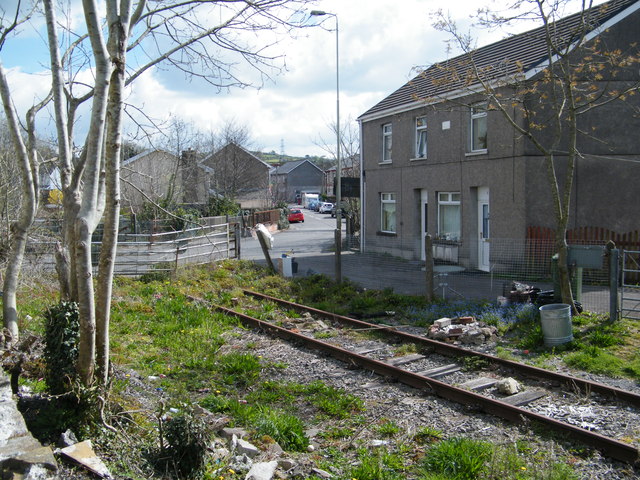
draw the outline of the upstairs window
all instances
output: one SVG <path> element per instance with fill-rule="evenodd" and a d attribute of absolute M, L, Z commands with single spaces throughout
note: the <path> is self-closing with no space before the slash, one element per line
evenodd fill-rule
<path fill-rule="evenodd" d="M 390 123 L 382 126 L 382 131 L 383 139 L 382 146 L 383 144 L 382 162 L 391 162 L 392 158 L 392 126 Z"/>
<path fill-rule="evenodd" d="M 416 118 L 416 141 L 415 158 L 427 158 L 427 125 L 426 116 Z"/>
<path fill-rule="evenodd" d="M 381 193 L 380 197 L 381 201 L 381 231 L 388 233 L 396 233 L 396 195 L 393 193 Z"/>
<path fill-rule="evenodd" d="M 481 152 L 487 150 L 487 103 L 483 103 L 472 106 L 470 110 L 470 152 Z"/>
<path fill-rule="evenodd" d="M 461 217 L 460 196 L 460 192 L 439 192 L 438 197 L 438 234 L 441 239 L 453 241 L 459 241 L 461 232 Z"/>

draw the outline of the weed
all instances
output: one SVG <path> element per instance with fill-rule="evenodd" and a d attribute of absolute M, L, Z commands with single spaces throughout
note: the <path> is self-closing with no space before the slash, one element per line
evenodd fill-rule
<path fill-rule="evenodd" d="M 417 432 L 415 433 L 414 438 L 417 442 L 423 444 L 432 442 L 441 439 L 443 436 L 443 432 L 437 429 L 428 426 L 424 426 L 419 428 Z"/>
<path fill-rule="evenodd" d="M 331 338 L 336 336 L 338 334 L 334 331 L 329 330 L 327 331 L 318 331 L 313 333 L 314 338 L 319 339 L 326 339 Z"/>
<path fill-rule="evenodd" d="M 222 374 L 222 382 L 228 385 L 247 386 L 255 382 L 259 375 L 262 367 L 259 358 L 253 354 L 245 353 L 232 353 L 219 356 L 214 368 Z"/>
<path fill-rule="evenodd" d="M 332 439 L 337 440 L 342 439 L 346 439 L 350 437 L 354 434 L 354 429 L 347 427 L 332 426 L 320 434 L 320 436 L 326 439 Z"/>
<path fill-rule="evenodd" d="M 607 352 L 596 346 L 586 346 L 582 350 L 570 354 L 564 357 L 564 362 L 569 366 L 593 373 L 607 375 L 615 377 L 621 376 L 625 365 L 621 359 Z"/>
<path fill-rule="evenodd" d="M 491 457 L 491 446 L 487 443 L 465 438 L 453 438 L 436 444 L 427 451 L 424 460 L 423 466 L 426 473 L 434 473 L 445 476 L 453 480 L 473 480 L 479 477 L 486 468 L 486 463 Z"/>
<path fill-rule="evenodd" d="M 394 349 L 394 356 L 402 356 L 410 354 L 417 353 L 419 350 L 417 345 L 412 343 L 406 343 Z"/>
<path fill-rule="evenodd" d="M 382 419 L 379 424 L 374 427 L 374 430 L 379 434 L 385 437 L 392 437 L 398 434 L 403 429 L 394 422 L 390 420 L 386 419 Z"/>
<path fill-rule="evenodd" d="M 476 357 L 463 357 L 463 366 L 465 371 L 475 371 L 485 369 L 490 365 L 489 361 L 487 359 Z"/>
<path fill-rule="evenodd" d="M 347 478 L 358 480 L 402 480 L 407 477 L 402 472 L 402 461 L 395 456 L 383 450 L 378 450 L 371 452 L 363 449 L 358 451 L 358 465 L 350 469 Z"/>
<path fill-rule="evenodd" d="M 211 395 L 202 400 L 202 405 L 213 411 L 231 414 L 237 423 L 254 430 L 256 438 L 268 436 L 274 440 L 284 449 L 290 451 L 304 451 L 310 442 L 304 433 L 304 425 L 300 419 L 283 411 L 263 406 L 259 407 L 240 402 L 234 399 L 229 399 L 220 395 Z"/>

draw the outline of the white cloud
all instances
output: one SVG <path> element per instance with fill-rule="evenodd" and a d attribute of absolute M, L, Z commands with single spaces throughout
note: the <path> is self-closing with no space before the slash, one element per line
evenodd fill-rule
<path fill-rule="evenodd" d="M 260 89 L 238 89 L 219 93 L 211 86 L 201 81 L 188 81 L 178 72 L 148 71 L 137 80 L 126 99 L 152 117 L 166 120 L 171 114 L 193 123 L 203 130 L 217 129 L 230 119 L 249 128 L 256 145 L 266 150 L 280 151 L 282 141 L 286 153 L 295 155 L 314 154 L 322 155 L 326 153 L 313 143 L 320 138 L 332 138 L 327 124 L 335 122 L 336 89 L 335 68 L 335 20 L 330 17 L 313 17 L 312 23 L 324 19 L 323 27 L 306 28 L 293 39 L 288 39 L 278 46 L 286 55 L 288 70 Z M 429 13 L 442 6 L 441 0 L 406 0 L 391 2 L 387 0 L 319 0 L 313 7 L 337 14 L 340 28 L 340 86 L 341 121 L 358 116 L 407 81 L 412 75 L 412 67 L 426 65 L 446 58 L 445 35 L 432 27 Z M 47 75 L 28 75 L 14 68 L 11 73 L 15 101 L 23 110 L 32 104 L 37 94 L 47 92 Z M 467 29 L 470 25 L 469 17 L 483 2 L 464 0 L 447 3 L 444 8 Z M 501 38 L 502 34 L 495 32 L 490 36 L 482 36 L 479 45 Z"/>

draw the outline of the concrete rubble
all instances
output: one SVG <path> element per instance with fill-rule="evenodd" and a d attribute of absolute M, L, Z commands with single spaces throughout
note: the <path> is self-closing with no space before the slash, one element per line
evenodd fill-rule
<path fill-rule="evenodd" d="M 473 317 L 469 316 L 452 318 L 444 317 L 434 321 L 427 333 L 427 337 L 431 339 L 452 343 L 458 343 L 470 345 L 481 345 L 488 342 L 495 342 L 497 339 L 497 328 L 478 321 Z"/>

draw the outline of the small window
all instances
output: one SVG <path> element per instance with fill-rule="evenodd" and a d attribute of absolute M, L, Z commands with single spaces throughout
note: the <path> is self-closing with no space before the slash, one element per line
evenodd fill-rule
<path fill-rule="evenodd" d="M 381 231 L 391 233 L 396 233 L 396 195 L 393 193 L 381 193 Z"/>
<path fill-rule="evenodd" d="M 415 158 L 427 158 L 427 124 L 426 117 L 423 116 L 416 118 L 416 143 Z"/>
<path fill-rule="evenodd" d="M 383 142 L 383 147 L 382 162 L 392 162 L 392 125 L 389 123 L 382 126 Z"/>
<path fill-rule="evenodd" d="M 470 112 L 470 116 L 471 120 L 470 125 L 470 148 L 471 152 L 487 151 L 487 103 L 483 103 L 472 106 Z"/>
<path fill-rule="evenodd" d="M 438 195 L 438 235 L 441 239 L 455 241 L 459 241 L 461 232 L 461 217 L 460 196 L 460 192 L 440 192 Z"/>

